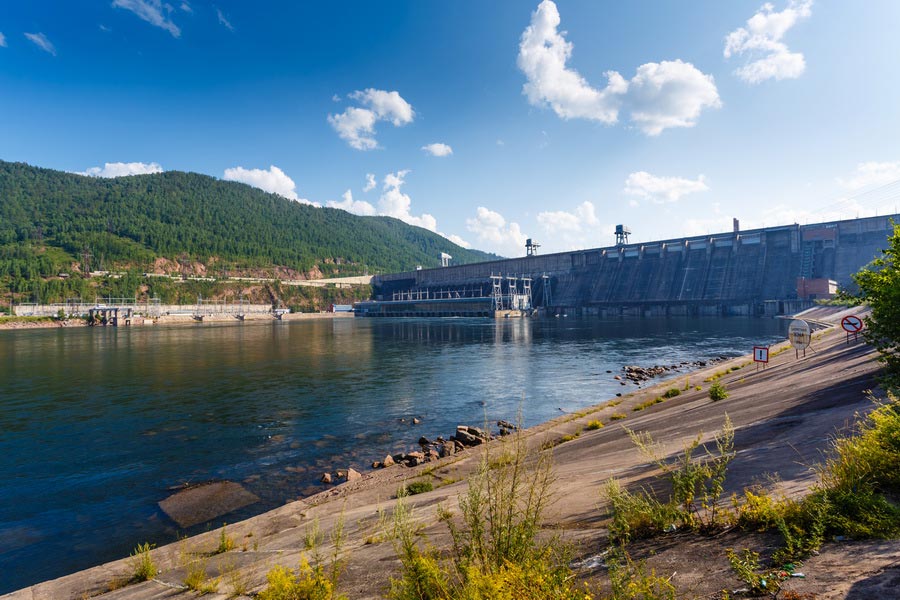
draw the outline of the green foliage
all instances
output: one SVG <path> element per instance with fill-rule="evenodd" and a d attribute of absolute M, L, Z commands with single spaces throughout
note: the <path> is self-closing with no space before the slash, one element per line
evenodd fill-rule
<path fill-rule="evenodd" d="M 617 552 L 614 556 L 607 560 L 612 591 L 614 600 L 676 600 L 676 589 L 669 578 L 660 577 L 652 568 L 649 572 L 643 562 L 635 563 L 626 552 Z"/>
<path fill-rule="evenodd" d="M 429 481 L 415 481 L 405 486 L 404 495 L 410 496 L 433 491 L 433 484 Z"/>
<path fill-rule="evenodd" d="M 894 224 L 894 233 L 888 240 L 888 247 L 883 250 L 883 255 L 855 274 L 853 278 L 859 289 L 859 298 L 871 307 L 872 311 L 871 315 L 865 319 L 866 327 L 863 332 L 865 339 L 879 351 L 881 361 L 885 366 L 885 380 L 887 385 L 895 389 L 900 389 L 900 224 Z"/>
<path fill-rule="evenodd" d="M 669 388 L 662 396 L 667 399 L 673 398 L 679 396 L 681 392 L 682 391 L 677 388 Z"/>
<path fill-rule="evenodd" d="M 589 430 L 596 430 L 600 429 L 604 427 L 604 425 L 601 421 L 597 420 L 592 420 L 587 424 L 586 429 Z"/>
<path fill-rule="evenodd" d="M 626 415 L 623 413 L 614 413 L 610 415 L 610 420 L 612 421 L 621 420 L 626 418 Z"/>
<path fill-rule="evenodd" d="M 300 563 L 296 570 L 277 565 L 267 573 L 267 587 L 255 597 L 259 600 L 347 600 L 346 596 L 337 593 L 337 584 L 343 569 L 343 561 L 339 558 L 344 542 L 344 522 L 342 514 L 330 534 L 332 553 L 330 560 L 330 567 L 326 569 L 324 556 L 321 549 L 326 537 L 319 527 L 319 522 L 315 519 L 305 532 L 305 548 L 312 553 L 313 564 L 304 554 L 301 558 Z"/>
<path fill-rule="evenodd" d="M 682 521 L 682 515 L 677 505 L 673 501 L 660 502 L 654 494 L 647 489 L 633 494 L 626 489 L 615 479 L 611 479 L 606 482 L 603 494 L 609 503 L 612 520 L 609 526 L 610 537 L 614 541 L 623 543 L 636 539 L 653 536 Z"/>
<path fill-rule="evenodd" d="M 709 397 L 712 401 L 717 401 L 726 399 L 729 395 L 724 386 L 716 380 L 710 387 L 708 391 Z"/>
<path fill-rule="evenodd" d="M 207 573 L 207 566 L 208 560 L 204 557 L 196 557 L 187 564 L 186 573 L 184 581 L 184 585 L 190 590 L 196 592 L 201 595 L 218 592 L 218 579 L 210 579 Z"/>
<path fill-rule="evenodd" d="M 219 541 L 216 553 L 223 553 L 231 551 L 235 548 L 235 542 L 233 538 L 227 534 L 226 529 L 226 524 L 223 523 L 222 529 L 221 529 Z"/>
<path fill-rule="evenodd" d="M 401 576 L 392 580 L 389 597 L 396 600 L 519 600 L 567 599 L 586 600 L 591 596 L 578 587 L 556 540 L 538 541 L 542 515 L 551 501 L 551 490 L 554 479 L 548 453 L 528 456 L 523 437 L 516 433 L 504 442 L 500 459 L 494 459 L 487 449 L 477 472 L 471 476 L 468 491 L 459 499 L 460 515 L 454 515 L 442 506 L 439 511 L 440 520 L 449 528 L 453 549 L 450 560 L 442 560 L 436 551 L 428 545 L 421 547 L 417 538 L 419 530 L 403 498 L 399 498 L 395 507 L 392 534 L 401 565 Z"/>
<path fill-rule="evenodd" d="M 634 406 L 632 410 L 636 412 L 641 411 L 654 405 L 664 402 L 665 400 L 662 396 L 656 397 Z"/>
<path fill-rule="evenodd" d="M 84 270 L 146 271 L 159 256 L 175 262 L 182 257 L 208 265 L 217 277 L 223 272 L 287 267 L 304 273 L 316 269 L 328 276 L 411 270 L 417 265 L 438 267 L 440 252 L 452 253 L 455 262 L 464 263 L 488 259 L 493 256 L 459 247 L 442 236 L 388 217 L 361 217 L 336 209 L 311 207 L 245 185 L 191 173 L 173 172 L 108 179 L 89 177 L 0 161 L 0 290 L 44 302 L 78 296 L 93 300 L 92 282 L 82 276 Z M 111 290 L 126 286 L 127 293 L 111 292 L 111 296 L 132 297 L 137 287 L 132 280 L 118 283 L 106 282 Z"/>
<path fill-rule="evenodd" d="M 739 579 L 748 585 L 750 594 L 757 596 L 765 594 L 777 595 L 781 587 L 781 583 L 789 574 L 779 570 L 761 571 L 758 553 L 745 548 L 739 555 L 729 548 L 727 555 L 730 565 Z"/>
<path fill-rule="evenodd" d="M 321 565 L 311 566 L 305 557 L 303 557 L 297 570 L 291 569 L 278 565 L 267 573 L 267 588 L 257 595 L 257 600 L 346 600 L 346 596 L 336 593 L 334 583 Z"/>
<path fill-rule="evenodd" d="M 154 546 L 148 543 L 136 547 L 131 553 L 129 561 L 132 573 L 132 580 L 137 582 L 146 581 L 154 578 L 159 572 L 152 558 L 150 552 Z"/>

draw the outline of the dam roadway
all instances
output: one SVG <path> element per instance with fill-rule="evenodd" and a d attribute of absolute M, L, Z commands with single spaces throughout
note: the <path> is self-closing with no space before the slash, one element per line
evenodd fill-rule
<path fill-rule="evenodd" d="M 831 297 L 836 288 L 852 288 L 852 274 L 881 254 L 893 229 L 891 220 L 900 222 L 900 214 L 803 225 L 798 224 L 549 254 L 373 276 L 373 305 L 388 304 L 398 297 L 444 297 L 457 291 L 489 297 L 492 275 L 531 277 L 533 306 L 550 313 L 574 312 L 579 314 L 604 316 L 719 315 L 772 315 L 793 312 L 811 305 L 814 300 Z"/>

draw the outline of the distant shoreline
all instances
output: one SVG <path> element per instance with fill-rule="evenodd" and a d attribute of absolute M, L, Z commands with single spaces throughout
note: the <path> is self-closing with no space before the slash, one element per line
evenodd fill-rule
<path fill-rule="evenodd" d="M 198 326 L 209 323 L 238 325 L 248 323 L 278 322 L 270 314 L 246 315 L 245 320 L 238 320 L 233 315 L 205 316 L 201 322 L 188 315 L 165 315 L 155 319 L 143 319 L 130 325 L 121 325 L 120 328 L 153 326 L 162 325 L 194 325 Z M 80 328 L 89 326 L 86 320 L 78 318 L 60 320 L 52 317 L 0 317 L 0 331 L 13 331 L 37 329 Z M 283 315 L 281 321 L 294 321 L 316 319 L 354 318 L 354 313 L 339 313 L 317 312 L 315 313 L 291 313 Z"/>

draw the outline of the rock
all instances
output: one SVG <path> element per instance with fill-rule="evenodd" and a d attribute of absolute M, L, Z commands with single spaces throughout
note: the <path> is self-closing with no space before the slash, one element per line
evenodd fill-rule
<path fill-rule="evenodd" d="M 412 422 L 413 422 L 414 425 L 420 424 L 421 422 L 422 421 L 418 418 L 413 418 Z"/>
<path fill-rule="evenodd" d="M 333 479 L 332 480 L 332 475 L 329 473 L 324 473 L 321 477 L 320 481 L 323 483 L 328 484 L 332 483 Z"/>
<path fill-rule="evenodd" d="M 348 468 L 346 472 L 346 476 L 345 477 L 348 482 L 351 481 L 357 480 L 362 478 L 362 474 L 352 468 Z"/>
<path fill-rule="evenodd" d="M 423 436 L 419 438 L 418 443 L 421 446 L 427 446 L 431 445 L 431 442 L 424 436 Z"/>
<path fill-rule="evenodd" d="M 379 469 L 384 467 L 383 463 L 379 461 L 373 461 L 372 464 L 372 468 L 375 469 Z"/>
<path fill-rule="evenodd" d="M 516 425 L 507 421 L 499 420 L 497 422 L 497 426 L 504 430 L 516 431 L 520 428 Z"/>
<path fill-rule="evenodd" d="M 411 452 L 405 455 L 404 464 L 408 467 L 413 467 L 425 463 L 425 454 L 422 452 Z"/>
<path fill-rule="evenodd" d="M 441 443 L 439 447 L 439 453 L 441 458 L 446 457 L 455 454 L 456 450 L 456 446 L 454 441 Z"/>
<path fill-rule="evenodd" d="M 473 446 L 481 444 L 483 441 L 481 438 L 469 433 L 468 429 L 464 430 L 458 429 L 456 435 L 456 440 L 460 442 L 463 446 Z"/>
<path fill-rule="evenodd" d="M 438 460 L 441 457 L 437 450 L 430 448 L 425 454 L 425 460 L 428 461 Z"/>
<path fill-rule="evenodd" d="M 616 393 L 617 398 L 618 397 L 620 397 L 623 395 L 620 393 Z"/>
<path fill-rule="evenodd" d="M 457 452 L 458 452 L 465 449 L 465 446 L 458 440 L 454 439 L 452 441 L 455 447 Z"/>
<path fill-rule="evenodd" d="M 158 503 L 161 510 L 181 527 L 186 528 L 197 524 L 206 522 L 219 516 L 257 502 L 259 498 L 236 482 L 226 481 L 219 481 L 194 485 L 181 490 Z"/>
<path fill-rule="evenodd" d="M 617 375 L 616 375 L 612 378 L 619 381 L 621 380 L 621 376 Z"/>
<path fill-rule="evenodd" d="M 396 464 L 392 456 L 388 455 L 383 459 L 382 463 L 382 467 L 386 468 L 387 467 L 392 466 Z"/>

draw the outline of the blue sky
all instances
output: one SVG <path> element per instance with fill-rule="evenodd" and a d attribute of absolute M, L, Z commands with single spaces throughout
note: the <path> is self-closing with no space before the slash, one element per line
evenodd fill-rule
<path fill-rule="evenodd" d="M 512 256 L 524 253 L 524 237 L 532 237 L 550 251 L 610 245 L 615 223 L 629 224 L 637 241 L 730 230 L 733 216 L 745 227 L 894 213 L 900 201 L 900 62 L 900 3 L 890 0 L 857 3 L 798 0 L 781 2 L 561 1 L 262 2 L 181 0 L 5 1 L 0 7 L 0 158 L 102 177 L 161 170 L 193 171 L 249 183 L 302 202 L 341 207 L 360 214 L 389 214 L 476 247 Z"/>

